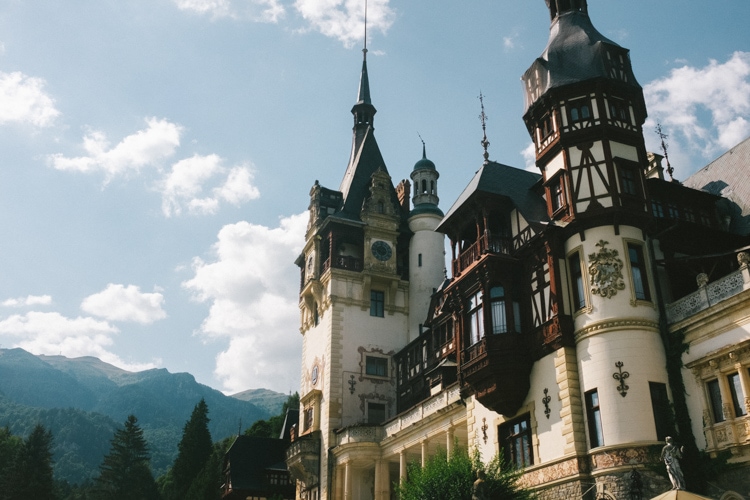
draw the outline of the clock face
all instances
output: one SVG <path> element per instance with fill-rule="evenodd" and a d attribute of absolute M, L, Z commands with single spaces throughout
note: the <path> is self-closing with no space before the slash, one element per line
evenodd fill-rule
<path fill-rule="evenodd" d="M 314 258 L 313 254 L 311 254 L 308 256 L 307 263 L 307 273 L 310 274 L 312 273 L 314 262 Z"/>
<path fill-rule="evenodd" d="M 318 381 L 319 375 L 319 370 L 318 365 L 314 365 L 311 371 L 311 379 L 312 385 L 316 385 Z"/>
<path fill-rule="evenodd" d="M 392 250 L 390 246 L 386 242 L 382 241 L 377 241 L 372 244 L 371 249 L 372 255 L 377 259 L 384 262 L 389 260 L 392 255 Z"/>

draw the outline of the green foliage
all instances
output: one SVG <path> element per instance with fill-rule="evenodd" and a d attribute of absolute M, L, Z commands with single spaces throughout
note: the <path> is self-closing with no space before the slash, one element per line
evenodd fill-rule
<path fill-rule="evenodd" d="M 150 458 L 147 444 L 144 438 L 142 429 L 138 426 L 136 416 L 130 415 L 127 419 L 123 428 L 116 431 L 111 443 L 110 453 L 105 457 L 100 469 L 101 473 L 98 479 L 96 488 L 98 496 L 103 500 L 159 500 L 159 496 L 155 482 L 149 467 Z"/>
<path fill-rule="evenodd" d="M 273 416 L 266 420 L 258 420 L 248 429 L 243 433 L 248 437 L 258 437 L 279 438 L 285 421 L 287 411 L 291 408 L 297 408 L 299 405 L 299 395 L 296 391 L 294 394 L 289 396 L 283 405 L 281 412 L 277 415 Z"/>
<path fill-rule="evenodd" d="M 15 451 L 10 463 L 6 464 L 0 496 L 1 500 L 19 500 L 31 498 L 42 500 L 56 500 L 55 485 L 53 480 L 51 447 L 53 439 L 52 434 L 41 425 L 37 425 L 21 446 L 15 446 Z"/>
<path fill-rule="evenodd" d="M 162 483 L 162 496 L 167 500 L 179 500 L 184 498 L 210 458 L 213 451 L 213 446 L 208 426 L 208 407 L 202 398 L 194 409 L 190 418 L 184 427 L 182 438 L 178 446 L 178 454 L 173 466 L 168 474 L 168 478 Z"/>
<path fill-rule="evenodd" d="M 417 463 L 408 464 L 407 475 L 408 479 L 395 487 L 399 500 L 472 500 L 473 487 L 480 471 L 484 474 L 484 491 L 487 499 L 512 500 L 525 500 L 533 498 L 532 494 L 518 486 L 518 481 L 522 473 L 506 464 L 498 455 L 487 464 L 483 464 L 477 449 L 471 455 L 464 449 L 456 446 L 449 459 L 445 450 L 439 449 L 437 453 L 428 459 L 424 467 Z"/>

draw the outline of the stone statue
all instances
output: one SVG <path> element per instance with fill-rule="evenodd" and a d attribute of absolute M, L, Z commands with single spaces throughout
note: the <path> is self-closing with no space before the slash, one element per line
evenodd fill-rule
<path fill-rule="evenodd" d="M 661 454 L 661 458 L 664 462 L 671 482 L 673 486 L 672 490 L 686 490 L 685 482 L 679 461 L 682 457 L 682 448 L 678 448 L 673 442 L 673 437 L 666 437 L 666 444 L 663 448 Z"/>
<path fill-rule="evenodd" d="M 472 500 L 489 500 L 489 497 L 487 493 L 487 486 L 485 482 L 485 472 L 482 470 L 477 470 L 477 478 L 473 484 L 472 491 Z"/>

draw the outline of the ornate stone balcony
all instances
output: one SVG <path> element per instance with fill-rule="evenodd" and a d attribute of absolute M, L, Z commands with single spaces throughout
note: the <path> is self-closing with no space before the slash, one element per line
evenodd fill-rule
<path fill-rule="evenodd" d="M 712 283 L 707 283 L 707 277 L 703 275 L 698 275 L 698 282 L 699 290 L 666 306 L 667 318 L 670 324 L 679 322 L 709 308 L 750 288 L 750 272 L 745 262 L 741 269 L 722 278 Z M 742 264 L 746 254 L 741 254 L 738 258 Z"/>
<path fill-rule="evenodd" d="M 293 479 L 298 480 L 305 484 L 305 488 L 309 488 L 313 487 L 319 483 L 321 436 L 320 431 L 314 432 L 301 436 L 291 443 L 287 451 L 287 457 L 286 461 L 290 474 Z"/>
<path fill-rule="evenodd" d="M 383 427 L 379 425 L 355 425 L 337 431 L 336 444 L 338 446 L 357 443 L 378 443 L 385 437 L 385 433 Z"/>
<path fill-rule="evenodd" d="M 384 425 L 385 436 L 391 436 L 408 427 L 436 413 L 461 399 L 459 385 L 456 384 L 451 387 L 407 411 Z"/>

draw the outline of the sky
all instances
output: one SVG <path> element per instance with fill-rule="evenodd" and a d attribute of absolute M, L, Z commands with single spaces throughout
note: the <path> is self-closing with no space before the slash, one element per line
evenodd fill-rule
<path fill-rule="evenodd" d="M 302 337 L 299 332 L 299 271 L 293 263 L 303 246 L 310 186 L 316 181 L 338 190 L 351 151 L 352 106 L 356 101 L 364 35 L 364 0 L 0 0 L 0 348 L 20 347 L 36 354 L 95 357 L 129 370 L 160 368 L 194 374 L 198 381 L 230 394 L 261 386 L 284 393 L 298 389 Z M 483 93 L 491 160 L 523 168 L 534 168 L 524 123 L 521 75 L 543 51 L 549 35 L 549 14 L 543 0 L 369 0 L 367 36 L 369 71 L 377 139 L 394 183 L 406 178 L 422 152 L 421 135 L 429 158 L 438 166 L 441 206 L 445 212 L 482 163 L 479 93 Z M 657 122 L 668 136 L 669 155 L 677 180 L 686 177 L 750 135 L 750 1 L 734 0 L 687 3 L 682 0 L 589 0 L 590 18 L 601 33 L 630 50 L 635 73 L 645 92 L 650 117 L 644 128 L 648 149 L 658 151 Z"/>

